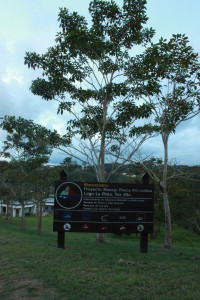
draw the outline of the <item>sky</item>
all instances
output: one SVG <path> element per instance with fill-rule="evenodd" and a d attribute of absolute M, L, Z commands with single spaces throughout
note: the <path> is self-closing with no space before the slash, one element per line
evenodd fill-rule
<path fill-rule="evenodd" d="M 89 19 L 88 6 L 90 1 L 86 0 L 15 0 L 1 1 L 0 10 L 0 117 L 11 115 L 20 116 L 27 119 L 31 119 L 35 122 L 51 129 L 56 129 L 60 133 L 64 132 L 66 124 L 65 116 L 57 115 L 57 105 L 54 101 L 48 102 L 43 100 L 39 97 L 32 94 L 29 89 L 32 81 L 39 76 L 39 72 L 28 68 L 24 64 L 24 57 L 26 52 L 30 52 L 45 53 L 48 47 L 55 45 L 55 36 L 59 29 L 58 17 L 59 7 L 67 7 L 71 12 L 75 11 Z M 200 20 L 199 16 L 200 6 L 200 0 L 147 0 L 147 15 L 149 19 L 147 25 L 152 27 L 157 31 L 152 41 L 157 42 L 161 36 L 168 39 L 174 34 L 181 33 L 189 37 L 190 43 L 196 52 L 200 53 Z M 176 134 L 170 137 L 169 146 L 169 158 L 172 162 L 175 158 L 178 164 L 196 165 L 200 165 L 200 117 L 198 116 L 182 124 L 178 128 Z M 145 143 L 142 150 L 146 154 L 161 158 L 163 157 L 163 149 L 160 136 Z M 64 156 L 56 152 L 50 159 L 50 163 L 57 163 L 63 160 Z M 6 136 L 4 132 L 0 131 L 0 148 Z M 117 4 L 122 4 L 122 0 L 116 0 Z"/>

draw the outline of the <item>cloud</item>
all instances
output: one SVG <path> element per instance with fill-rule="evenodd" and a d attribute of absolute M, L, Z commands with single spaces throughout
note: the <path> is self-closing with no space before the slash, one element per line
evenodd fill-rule
<path fill-rule="evenodd" d="M 192 165 L 200 165 L 200 155 L 199 157 L 200 141 L 199 137 L 200 135 L 200 116 L 197 116 L 192 119 L 188 121 L 182 123 L 177 129 L 175 134 L 170 135 L 169 139 L 168 150 L 169 158 L 169 162 L 175 159 L 178 164 Z M 161 136 L 155 137 L 157 138 L 150 139 L 146 141 L 143 147 L 143 153 L 157 157 L 163 159 L 164 155 L 163 145 L 162 141 Z"/>
<path fill-rule="evenodd" d="M 16 68 L 8 67 L 7 66 L 6 71 L 2 76 L 2 81 L 7 84 L 11 84 L 10 83 L 12 80 L 17 81 L 18 84 L 23 85 L 24 83 L 23 77 L 20 73 Z"/>
<path fill-rule="evenodd" d="M 67 117 L 66 119 L 65 115 L 58 115 L 57 113 L 57 109 L 55 105 L 55 103 L 53 103 L 53 109 L 51 109 L 47 111 L 44 110 L 40 112 L 40 113 L 38 116 L 38 123 L 45 127 L 46 127 L 52 130 L 57 130 L 58 133 L 62 135 L 65 134 L 66 125 Z"/>

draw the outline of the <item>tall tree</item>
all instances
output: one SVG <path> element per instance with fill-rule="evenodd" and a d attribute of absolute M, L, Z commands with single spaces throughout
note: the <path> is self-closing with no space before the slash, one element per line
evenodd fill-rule
<path fill-rule="evenodd" d="M 59 102 L 58 113 L 68 112 L 70 116 L 66 135 L 72 143 L 63 150 L 71 156 L 90 164 L 94 168 L 98 181 L 105 181 L 105 160 L 110 159 L 110 155 L 115 150 L 117 158 L 130 147 L 125 143 L 130 129 L 123 126 L 123 120 L 117 119 L 116 114 L 117 108 L 116 104 L 127 98 L 135 99 L 127 79 L 126 70 L 130 60 L 130 50 L 136 45 L 146 45 L 152 38 L 154 31 L 143 27 L 147 20 L 145 4 L 146 0 L 125 0 L 122 9 L 113 1 L 95 1 L 90 2 L 89 11 L 92 18 L 90 27 L 84 17 L 80 16 L 75 12 L 71 13 L 65 8 L 60 10 L 59 19 L 61 31 L 57 34 L 55 46 L 50 48 L 44 55 L 33 53 L 26 53 L 25 64 L 34 69 L 40 67 L 43 71 L 43 77 L 33 81 L 31 88 L 32 92 L 46 100 L 55 100 Z M 141 108 L 135 105 L 137 113 L 136 119 L 148 116 L 150 110 L 148 105 Z M 132 156 L 144 140 L 144 136 L 137 141 L 131 143 L 134 149 L 129 155 Z"/>
<path fill-rule="evenodd" d="M 143 28 L 148 19 L 146 15 L 146 0 L 124 0 L 121 8 L 113 1 L 92 0 L 88 8 L 92 18 L 89 24 L 86 19 L 75 12 L 71 13 L 65 8 L 60 9 L 59 15 L 60 29 L 56 36 L 56 45 L 52 47 L 43 55 L 27 52 L 25 58 L 25 64 L 34 69 L 38 68 L 43 70 L 43 77 L 32 81 L 31 90 L 35 95 L 39 95 L 46 100 L 58 100 L 58 113 L 69 112 L 67 132 L 64 139 L 70 141 L 70 145 L 60 147 L 67 155 L 80 160 L 93 168 L 98 181 L 106 181 L 120 166 L 116 163 L 123 157 L 132 158 L 146 138 L 146 134 L 138 136 L 135 140 L 129 140 L 130 133 L 129 126 L 124 126 L 124 120 L 117 117 L 118 104 L 128 99 L 132 99 L 135 118 L 132 123 L 137 119 L 148 117 L 150 110 L 149 104 L 141 106 L 138 98 L 129 83 L 127 71 L 130 61 L 133 47 L 140 45 L 144 46 L 150 41 L 154 33 L 153 29 Z M 112 162 L 113 167 L 110 174 L 105 176 L 105 162 Z"/>
<path fill-rule="evenodd" d="M 13 172 L 12 173 L 13 168 L 12 164 L 4 160 L 2 161 L 0 161 L 0 192 L 1 198 L 0 202 L 1 208 L 1 214 L 2 212 L 2 204 L 6 204 L 7 206 L 6 220 L 7 218 L 8 220 L 9 213 L 9 209 L 11 206 L 14 199 L 15 201 L 16 195 L 16 191 L 11 183 L 12 182 Z M 12 212 L 10 215 L 10 220 L 12 223 Z"/>
<path fill-rule="evenodd" d="M 32 167 L 32 171 L 30 173 L 30 178 L 32 194 L 32 201 L 36 204 L 37 208 L 37 219 L 38 223 L 37 230 L 38 235 L 42 235 L 42 221 L 43 209 L 46 201 L 49 196 L 54 193 L 55 181 L 56 180 L 58 175 L 58 172 L 57 167 L 55 170 L 50 168 L 45 167 L 40 164 L 36 165 L 36 163 L 33 169 Z"/>
<path fill-rule="evenodd" d="M 169 179 L 177 177 L 177 173 L 173 175 L 168 175 L 168 144 L 170 135 L 175 134 L 177 128 L 179 124 L 188 120 L 200 113 L 200 67 L 198 54 L 194 52 L 193 48 L 189 44 L 188 38 L 184 35 L 178 34 L 173 36 L 169 41 L 162 38 L 157 44 L 151 44 L 142 55 L 139 55 L 133 59 L 130 65 L 129 71 L 136 90 L 139 94 L 143 94 L 143 101 L 151 106 L 154 116 L 154 120 L 152 124 L 152 128 L 161 134 L 164 151 L 163 169 L 161 177 L 153 176 L 160 184 L 162 191 L 164 201 L 165 215 L 165 247 L 170 249 L 172 244 L 171 233 L 171 216 L 168 195 L 169 184 L 168 183 Z M 145 128 L 141 128 L 142 133 Z"/>
<path fill-rule="evenodd" d="M 33 168 L 37 165 L 37 166 L 47 162 L 52 151 L 52 146 L 51 142 L 52 140 L 56 141 L 57 132 L 52 132 L 41 126 L 36 124 L 30 120 L 26 120 L 21 117 L 17 118 L 13 116 L 5 116 L 1 123 L 0 127 L 7 132 L 7 136 L 5 141 L 3 141 L 3 150 L 0 154 L 1 155 L 9 159 L 12 163 L 13 169 L 12 176 L 9 180 L 9 185 L 13 185 L 11 190 L 15 191 L 14 195 L 16 200 L 17 200 L 21 203 L 22 207 L 21 229 L 25 231 L 25 213 L 24 209 L 25 203 L 31 197 L 30 184 L 30 180 L 29 175 Z"/>

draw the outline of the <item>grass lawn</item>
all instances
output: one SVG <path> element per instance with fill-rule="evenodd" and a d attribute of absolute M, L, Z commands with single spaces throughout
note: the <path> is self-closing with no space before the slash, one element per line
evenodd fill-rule
<path fill-rule="evenodd" d="M 148 254 L 139 254 L 139 239 L 135 235 L 119 237 L 111 234 L 107 234 L 107 242 L 103 244 L 97 244 L 95 234 L 65 233 L 65 250 L 57 248 L 57 233 L 52 231 L 52 216 L 45 216 L 43 220 L 43 237 L 36 236 L 36 217 L 26 217 L 26 232 L 20 232 L 20 219 L 15 218 L 10 225 L 4 217 L 0 217 L 0 299 L 49 299 L 103 300 L 154 299 L 177 299 L 200 300 L 200 237 L 189 231 L 173 226 L 173 247 L 170 251 L 163 248 L 163 231 L 156 241 L 150 240 Z"/>

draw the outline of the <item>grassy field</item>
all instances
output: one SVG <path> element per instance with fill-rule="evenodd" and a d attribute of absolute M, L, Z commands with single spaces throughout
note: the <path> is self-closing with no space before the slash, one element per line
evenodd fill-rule
<path fill-rule="evenodd" d="M 33 216 L 26 219 L 26 232 L 21 232 L 19 228 L 20 219 L 16 218 L 11 225 L 1 216 L 0 221 L 0 299 L 62 299 L 95 300 L 142 299 L 146 300 L 151 299 L 177 299 L 200 300 L 200 237 L 176 226 L 173 229 L 173 247 L 170 251 L 163 248 L 163 231 L 155 242 L 150 240 L 148 254 L 139 254 L 139 239 L 135 235 L 119 237 L 108 233 L 106 244 L 97 244 L 95 240 L 95 234 L 67 233 L 65 239 L 66 249 L 57 249 L 57 233 L 52 232 L 52 216 L 45 216 L 43 220 L 43 237 L 38 237 L 36 233 L 36 220 Z"/>

